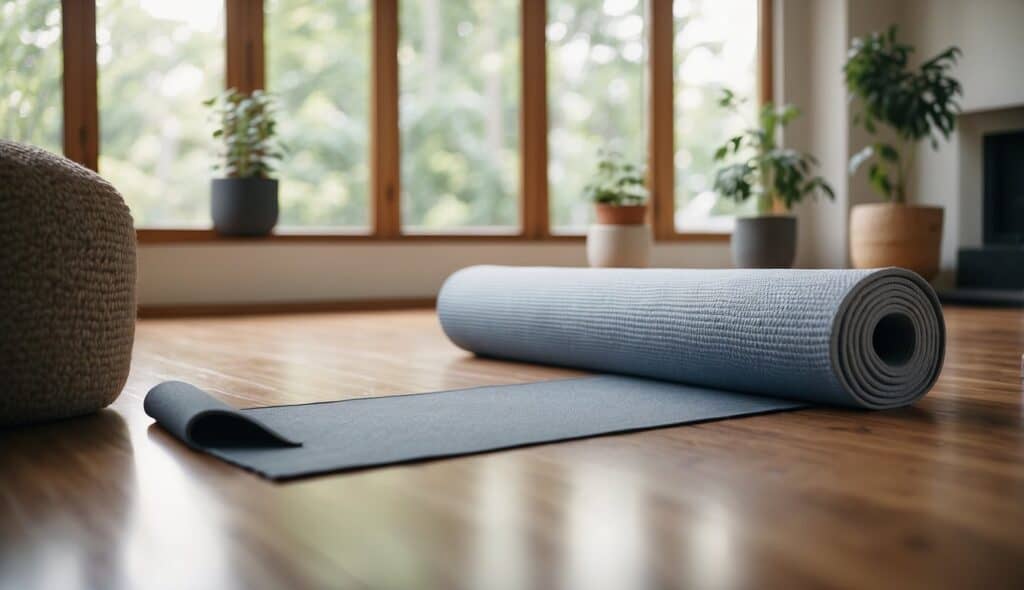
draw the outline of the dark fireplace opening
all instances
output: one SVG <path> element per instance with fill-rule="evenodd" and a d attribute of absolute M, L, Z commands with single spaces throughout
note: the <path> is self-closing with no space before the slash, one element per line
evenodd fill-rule
<path fill-rule="evenodd" d="M 1017 292 L 1010 298 L 1024 302 L 1024 238 L 1024 129 L 1012 131 L 986 134 L 982 139 L 983 158 L 982 247 L 961 248 L 958 255 L 957 284 L 960 289 L 994 291 L 994 294 L 977 293 L 981 300 L 991 295 L 1000 300 L 1012 294 L 1001 295 L 1006 289 Z"/>
<path fill-rule="evenodd" d="M 985 135 L 983 141 L 984 184 L 983 239 L 985 245 L 1024 245 L 1024 130 L 996 133 Z"/>

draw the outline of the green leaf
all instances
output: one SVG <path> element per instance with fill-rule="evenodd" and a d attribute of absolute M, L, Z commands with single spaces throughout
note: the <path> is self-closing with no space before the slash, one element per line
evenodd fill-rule
<path fill-rule="evenodd" d="M 915 68 L 909 66 L 915 47 L 898 41 L 898 27 L 891 27 L 882 33 L 874 33 L 852 41 L 847 60 L 843 67 L 844 79 L 852 97 L 859 101 L 860 107 L 853 120 L 871 134 L 876 133 L 880 124 L 890 128 L 898 136 L 909 142 L 915 142 L 927 138 L 934 140 L 937 134 L 948 139 L 953 131 L 960 108 L 958 100 L 962 93 L 960 83 L 948 74 L 962 52 L 956 47 L 949 47 Z M 879 157 L 888 157 L 879 151 Z"/>
<path fill-rule="evenodd" d="M 876 143 L 874 147 L 877 154 L 883 159 L 890 162 L 899 162 L 899 153 L 892 145 L 884 143 Z"/>

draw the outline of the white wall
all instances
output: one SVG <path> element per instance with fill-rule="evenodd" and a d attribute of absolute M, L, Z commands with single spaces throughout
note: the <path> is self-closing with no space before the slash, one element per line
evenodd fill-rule
<path fill-rule="evenodd" d="M 543 265 L 579 266 L 586 264 L 583 242 L 512 243 L 490 242 L 429 243 L 425 242 L 394 243 L 286 244 L 270 242 L 263 244 L 218 244 L 142 246 L 139 250 L 139 302 L 148 305 L 227 303 L 307 302 L 392 298 L 433 297 L 446 277 L 459 268 L 475 264 Z M 674 243 L 656 245 L 652 265 L 666 267 L 724 267 L 730 265 L 728 243 Z"/>
<path fill-rule="evenodd" d="M 964 86 L 964 110 L 968 112 L 997 109 L 1024 103 L 1024 0 L 904 0 L 906 17 L 903 27 L 921 55 L 931 56 L 951 45 L 959 45 L 964 52 L 956 74 Z"/>
<path fill-rule="evenodd" d="M 820 161 L 819 173 L 829 181 L 836 193 L 836 200 L 804 203 L 797 208 L 799 245 L 797 267 L 843 267 L 847 265 L 847 217 L 845 212 L 849 201 L 849 194 L 846 170 L 849 117 L 842 106 L 846 104 L 840 68 L 846 48 L 845 0 L 777 0 L 775 10 L 782 27 L 778 37 L 781 41 L 776 49 L 776 70 L 782 77 L 776 85 L 776 103 L 793 103 L 801 109 L 802 116 L 791 123 L 785 134 L 785 144 L 813 155 Z"/>
<path fill-rule="evenodd" d="M 850 206 L 877 200 L 861 170 L 853 179 L 846 174 L 846 161 L 871 140 L 861 128 L 853 126 L 840 71 L 851 39 L 899 23 L 902 37 L 917 46 L 917 58 L 929 57 L 955 43 L 965 54 L 954 72 L 964 86 L 962 129 L 936 152 L 922 145 L 912 174 L 911 191 L 914 202 L 940 205 L 946 208 L 941 282 L 950 282 L 959 245 L 974 245 L 980 241 L 980 176 L 976 161 L 962 156 L 964 142 L 979 142 L 982 132 L 1016 126 L 1023 115 L 1007 107 L 1024 105 L 1024 0 L 775 0 L 783 27 L 778 55 L 782 75 L 779 100 L 798 104 L 806 115 L 792 125 L 785 138 L 788 145 L 816 155 L 821 162 L 821 173 L 836 187 L 836 204 L 811 204 L 800 207 L 801 247 L 798 262 L 801 266 L 840 266 L 848 264 L 848 219 Z"/>
<path fill-rule="evenodd" d="M 965 114 L 960 120 L 960 127 L 950 142 L 944 142 L 936 152 L 925 145 L 920 149 L 913 178 L 916 199 L 920 202 L 944 206 L 947 213 L 943 236 L 942 282 L 951 283 L 959 246 L 979 246 L 981 239 L 981 195 L 980 142 L 983 133 L 999 129 L 1024 128 L 1024 117 L 1020 110 L 1024 103 L 1024 0 L 975 0 L 971 2 L 952 0 L 905 0 L 907 17 L 903 23 L 910 41 L 916 45 L 920 56 L 931 56 L 952 45 L 960 46 L 964 55 L 954 73 L 964 87 L 963 107 Z"/>

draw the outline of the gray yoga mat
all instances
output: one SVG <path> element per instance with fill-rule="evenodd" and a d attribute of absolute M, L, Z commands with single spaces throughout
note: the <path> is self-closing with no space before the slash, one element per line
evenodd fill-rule
<path fill-rule="evenodd" d="M 170 433 L 192 447 L 274 480 L 295 478 L 323 473 L 483 452 L 560 440 L 799 408 L 803 403 L 622 376 L 602 376 L 416 394 L 356 399 L 331 402 L 234 410 L 186 382 L 167 382 L 154 387 L 145 399 L 145 411 Z"/>
<path fill-rule="evenodd" d="M 464 269 L 450 277 L 439 294 L 438 315 L 444 331 L 456 345 L 480 355 L 585 369 L 614 375 L 311 404 L 235 410 L 187 383 L 169 382 L 154 387 L 145 398 L 145 411 L 170 433 L 192 447 L 273 479 L 286 479 L 322 473 L 488 451 L 561 440 L 799 408 L 813 403 L 881 410 L 910 404 L 928 391 L 939 374 L 944 352 L 944 325 L 938 300 L 929 285 L 915 274 L 901 270 L 729 270 L 524 268 L 483 266 Z"/>

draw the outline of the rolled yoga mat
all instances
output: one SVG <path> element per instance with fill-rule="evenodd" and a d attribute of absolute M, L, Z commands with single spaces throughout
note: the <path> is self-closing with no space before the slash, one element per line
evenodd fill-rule
<path fill-rule="evenodd" d="M 311 404 L 235 410 L 185 382 L 167 382 L 152 389 L 145 399 L 145 411 L 168 431 L 192 447 L 275 480 L 329 472 L 465 454 L 575 438 L 799 408 L 818 403 L 880 410 L 908 405 L 926 393 L 938 377 L 944 353 L 944 325 L 938 300 L 927 282 L 905 270 L 726 270 L 529 268 L 483 266 L 464 269 L 450 277 L 439 294 L 438 313 L 444 331 L 455 344 L 478 355 L 570 367 L 615 375 Z"/>

